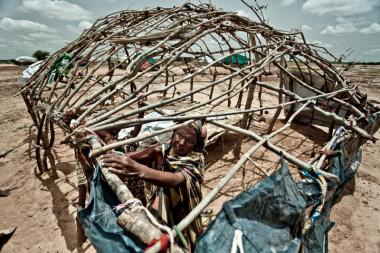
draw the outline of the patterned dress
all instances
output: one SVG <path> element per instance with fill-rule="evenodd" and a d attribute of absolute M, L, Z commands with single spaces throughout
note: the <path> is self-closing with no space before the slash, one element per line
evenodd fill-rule
<path fill-rule="evenodd" d="M 204 165 L 204 158 L 202 153 L 195 152 L 191 152 L 186 156 L 176 156 L 168 155 L 168 145 L 163 145 L 162 150 L 164 155 L 163 170 L 169 172 L 174 172 L 172 173 L 181 172 L 185 177 L 185 182 L 177 188 L 161 188 L 159 191 L 159 196 L 158 211 L 163 221 L 170 226 L 176 225 L 194 208 L 195 208 L 202 199 L 201 186 L 203 181 Z M 197 238 L 202 232 L 202 222 L 200 217 L 197 217 L 182 233 L 190 245 L 193 249 Z"/>

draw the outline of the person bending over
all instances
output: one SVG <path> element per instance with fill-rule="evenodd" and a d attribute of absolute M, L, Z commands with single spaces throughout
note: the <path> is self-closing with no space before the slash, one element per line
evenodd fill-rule
<path fill-rule="evenodd" d="M 153 204 L 153 208 L 157 210 L 162 220 L 169 226 L 173 226 L 179 223 L 202 199 L 201 186 L 203 181 L 204 159 L 202 152 L 205 146 L 206 130 L 199 121 L 190 125 L 179 128 L 173 134 L 169 145 L 155 146 L 138 151 L 127 153 L 125 155 L 111 154 L 107 154 L 103 155 L 101 162 L 103 166 L 107 166 L 114 173 L 119 176 L 122 180 L 129 177 L 135 177 L 143 180 L 158 187 L 155 196 Z M 189 243 L 193 250 L 197 238 L 202 232 L 202 223 L 200 218 L 197 218 L 182 232 Z"/>

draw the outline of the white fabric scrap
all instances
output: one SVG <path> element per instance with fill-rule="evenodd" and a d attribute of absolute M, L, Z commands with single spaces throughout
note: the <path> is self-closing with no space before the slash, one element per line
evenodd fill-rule
<path fill-rule="evenodd" d="M 142 125 L 141 131 L 140 131 L 139 135 L 150 133 L 160 130 L 168 128 L 176 124 L 172 121 L 157 121 L 155 122 L 150 122 Z M 153 143 L 162 143 L 170 139 L 172 135 L 172 132 L 168 132 L 143 140 L 141 143 L 142 146 L 149 145 Z M 125 128 L 120 130 L 118 134 L 118 140 L 122 140 L 128 137 L 133 129 L 133 127 L 128 127 L 130 128 Z M 144 117 L 145 119 L 162 117 L 162 115 L 156 112 L 151 112 Z M 165 110 L 165 113 L 170 113 L 173 111 Z"/>
<path fill-rule="evenodd" d="M 240 253 L 244 253 L 243 243 L 242 240 L 243 232 L 240 230 L 236 229 L 235 232 L 231 249 L 231 253 L 237 253 L 239 249 L 239 251 Z"/>

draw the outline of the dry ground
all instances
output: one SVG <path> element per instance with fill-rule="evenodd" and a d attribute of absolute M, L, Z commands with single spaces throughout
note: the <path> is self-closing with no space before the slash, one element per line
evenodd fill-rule
<path fill-rule="evenodd" d="M 76 249 L 76 226 L 75 222 L 76 210 L 74 206 L 77 199 L 75 168 L 72 152 L 68 147 L 56 147 L 55 151 L 58 158 L 57 165 L 59 177 L 55 179 L 46 174 L 41 177 L 34 176 L 35 162 L 28 152 L 29 148 L 27 144 L 10 153 L 6 158 L 0 158 L 0 189 L 12 188 L 9 196 L 0 198 L 0 230 L 12 227 L 18 227 L 14 234 L 1 250 L 1 252 L 69 252 L 76 251 L 95 252 L 88 242 L 80 249 Z M 330 234 L 330 242 L 329 247 L 331 252 L 380 252 L 380 156 L 380 144 L 366 143 L 363 148 L 363 160 L 355 184 L 351 184 L 344 199 L 336 205 L 332 214 L 332 219 L 336 224 Z M 29 135 L 29 127 L 31 123 L 21 97 L 12 96 L 17 92 L 16 80 L 21 71 L 18 67 L 3 64 L 0 68 L 0 126 L 2 130 L 0 134 L 0 150 L 4 151 L 26 140 Z M 214 146 L 208 157 L 209 168 L 206 174 L 204 191 L 207 192 L 233 163 L 232 147 L 235 140 L 227 137 Z M 306 147 L 297 156 L 309 155 L 317 142 L 324 143 L 324 138 L 316 139 L 309 143 L 308 138 L 319 133 L 318 129 L 308 129 L 302 132 L 303 127 L 296 126 L 274 140 L 281 146 L 282 142 L 295 149 L 301 144 Z M 355 66 L 349 74 L 351 78 L 358 82 L 372 99 L 379 99 L 380 91 L 380 72 L 379 67 Z M 245 180 L 241 181 L 241 174 L 231 182 L 220 197 L 210 206 L 216 211 L 224 200 L 236 194 L 261 178 L 252 172 L 251 167 L 247 167 L 245 173 Z M 271 156 L 262 150 L 255 157 L 256 162 L 268 165 L 269 172 L 275 169 L 278 164 Z M 244 143 L 243 150 L 248 147 L 251 143 Z M 260 130 L 261 124 L 255 125 Z M 380 132 L 375 136 L 380 139 Z"/>

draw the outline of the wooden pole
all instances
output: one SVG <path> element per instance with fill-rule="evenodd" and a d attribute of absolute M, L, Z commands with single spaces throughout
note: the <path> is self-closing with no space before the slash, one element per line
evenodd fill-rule
<path fill-rule="evenodd" d="M 282 107 L 278 107 L 269 125 L 267 132 L 267 134 L 269 134 L 271 133 L 276 122 L 283 108 Z M 283 89 L 284 85 L 284 75 L 282 71 L 280 71 L 280 81 L 279 88 L 282 89 Z M 280 92 L 278 95 L 278 103 L 281 104 L 283 103 L 283 96 Z M 281 58 L 280 64 L 283 65 L 284 65 L 285 61 L 285 59 L 283 55 Z"/>
<path fill-rule="evenodd" d="M 249 110 L 251 108 L 255 90 L 257 79 L 255 78 L 250 84 L 248 88 L 248 92 L 247 99 L 245 105 L 245 110 Z M 234 157 L 236 158 L 240 157 L 241 147 L 242 142 L 243 138 L 240 134 L 238 137 L 238 139 L 233 150 Z M 243 129 L 247 129 L 248 128 L 248 124 L 249 113 L 247 112 L 243 114 L 243 117 L 241 121 L 240 127 Z"/>

